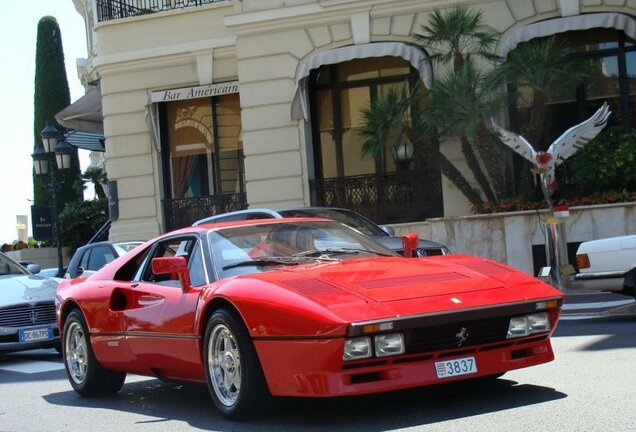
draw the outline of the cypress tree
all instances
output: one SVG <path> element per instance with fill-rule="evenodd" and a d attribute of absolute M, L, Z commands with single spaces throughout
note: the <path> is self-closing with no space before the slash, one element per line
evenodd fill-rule
<path fill-rule="evenodd" d="M 34 95 L 34 149 L 41 141 L 40 133 L 48 121 L 62 134 L 67 131 L 57 123 L 54 115 L 70 104 L 70 93 L 65 68 L 64 55 L 60 28 L 55 18 L 51 16 L 44 16 L 38 23 L 36 47 Z M 73 184 L 80 178 L 80 168 L 77 148 L 73 147 L 70 169 L 58 172 L 58 179 L 62 184 L 62 189 L 58 195 L 58 212 L 62 211 L 67 202 L 76 202 L 80 200 L 80 194 Z M 42 182 L 34 175 L 34 201 L 36 205 L 46 205 L 52 201 L 49 192 L 42 186 Z"/>

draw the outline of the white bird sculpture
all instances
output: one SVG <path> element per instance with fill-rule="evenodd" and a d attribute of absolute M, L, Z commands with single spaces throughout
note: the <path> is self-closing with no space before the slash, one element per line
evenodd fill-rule
<path fill-rule="evenodd" d="M 607 101 L 589 119 L 568 129 L 551 144 L 547 151 L 536 151 L 528 141 L 522 136 L 499 127 L 491 117 L 493 128 L 503 143 L 535 165 L 533 172 L 540 174 L 542 181 L 542 187 L 548 201 L 552 192 L 558 188 L 555 178 L 555 168 L 582 148 L 598 134 L 605 126 L 611 113 Z"/>

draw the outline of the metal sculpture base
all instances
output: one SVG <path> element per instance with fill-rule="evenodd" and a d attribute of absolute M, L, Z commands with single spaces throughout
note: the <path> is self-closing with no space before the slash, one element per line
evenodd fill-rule
<path fill-rule="evenodd" d="M 567 244 L 565 223 L 563 218 L 551 216 L 546 221 L 544 226 L 546 242 L 545 247 L 547 265 L 550 267 L 549 279 L 549 283 L 553 286 L 561 290 L 566 289 L 569 285 L 569 275 L 571 272 L 571 267 L 568 262 Z"/>

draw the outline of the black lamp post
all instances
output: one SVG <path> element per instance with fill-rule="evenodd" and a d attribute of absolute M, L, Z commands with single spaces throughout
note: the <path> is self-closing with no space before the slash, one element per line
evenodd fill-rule
<path fill-rule="evenodd" d="M 391 153 L 397 169 L 399 171 L 405 171 L 409 169 L 409 166 L 413 158 L 414 149 L 413 145 L 409 142 L 402 142 L 391 147 Z"/>
<path fill-rule="evenodd" d="M 62 183 L 58 178 L 58 171 L 64 170 L 69 168 L 71 164 L 71 159 L 72 147 L 64 140 L 60 141 L 60 132 L 53 126 L 48 121 L 41 133 L 42 142 L 37 147 L 32 155 L 35 173 L 40 180 L 44 188 L 49 192 L 51 196 L 53 235 L 57 246 L 58 268 L 58 275 L 62 275 L 63 263 L 62 247 L 60 237 L 59 221 L 57 209 L 57 196 L 61 189 Z"/>

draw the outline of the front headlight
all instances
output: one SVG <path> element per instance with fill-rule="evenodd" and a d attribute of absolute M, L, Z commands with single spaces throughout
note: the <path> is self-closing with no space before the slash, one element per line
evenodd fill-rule
<path fill-rule="evenodd" d="M 343 355 L 343 360 L 347 361 L 351 360 L 355 360 L 368 358 L 372 356 L 372 350 L 371 339 L 368 337 L 358 337 L 360 338 L 346 339 L 345 343 Z"/>
<path fill-rule="evenodd" d="M 394 334 L 387 334 L 375 336 L 374 340 L 375 346 L 375 353 L 377 357 L 383 357 L 397 355 L 405 353 L 404 340 L 404 336 L 400 333 L 396 333 Z"/>
<path fill-rule="evenodd" d="M 547 312 L 538 313 L 524 316 L 511 318 L 507 334 L 507 339 L 526 336 L 537 333 L 548 332 L 550 328 L 549 316 Z"/>

